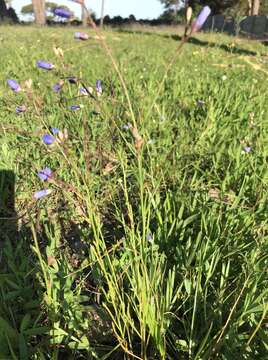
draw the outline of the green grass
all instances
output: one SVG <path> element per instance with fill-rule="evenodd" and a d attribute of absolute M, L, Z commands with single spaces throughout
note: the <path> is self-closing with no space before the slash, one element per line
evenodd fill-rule
<path fill-rule="evenodd" d="M 215 34 L 200 34 L 184 45 L 161 87 L 161 82 L 179 44 L 177 37 L 165 31 L 146 32 L 106 31 L 104 35 L 124 78 L 133 110 L 133 116 L 117 74 L 99 41 L 95 37 L 84 43 L 73 40 L 74 29 L 13 27 L 1 27 L 0 31 L 1 51 L 0 193 L 2 200 L 6 194 L 7 175 L 15 174 L 16 220 L 1 220 L 0 305 L 0 359 L 227 359 L 266 359 L 268 355 L 267 326 L 268 253 L 267 190 L 268 180 L 267 159 L 268 155 L 267 48 L 262 44 Z M 103 94 L 100 98 L 78 97 L 78 86 L 65 83 L 61 95 L 53 93 L 52 86 L 62 77 L 71 75 L 79 76 L 84 84 L 94 87 L 97 79 L 103 80 Z M 42 138 L 50 126 L 68 130 L 68 139 L 51 147 L 42 144 Z M 6 87 L 6 79 L 17 79 L 21 85 L 29 78 L 33 81 L 31 90 L 15 93 Z M 53 182 L 43 184 L 35 173 L 48 165 L 54 172 Z M 50 72 L 36 68 L 35 62 L 40 59 L 51 61 L 57 67 Z M 33 198 L 34 192 L 47 187 L 53 190 L 52 194 L 36 202 Z M 62 61 L 53 53 L 53 46 L 59 46 L 65 53 Z M 28 111 L 17 116 L 14 108 L 24 103 Z M 83 109 L 72 113 L 68 107 L 74 104 L 84 104 Z M 127 124 L 136 125 L 135 129 L 124 129 Z M 10 213 L 1 211 L 1 217 L 10 217 Z M 245 153 L 244 146 L 251 146 L 251 152 Z M 197 105 L 198 100 L 204 101 L 203 105 Z"/>

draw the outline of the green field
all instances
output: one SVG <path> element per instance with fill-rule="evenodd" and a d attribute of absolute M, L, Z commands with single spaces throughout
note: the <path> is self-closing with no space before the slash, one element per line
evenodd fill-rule
<path fill-rule="evenodd" d="M 267 202 L 268 160 L 268 47 L 258 42 L 216 34 L 198 34 L 178 51 L 179 35 L 169 30 L 143 31 L 105 31 L 101 41 L 91 29 L 89 41 L 74 40 L 73 33 L 78 29 L 66 28 L 0 27 L 1 76 L 0 89 L 1 115 L 0 130 L 0 359 L 119 359 L 227 359 L 268 359 L 267 320 L 268 266 L 268 206 Z M 66 80 L 60 94 L 51 89 L 60 79 L 76 75 L 80 80 L 74 85 Z M 62 132 L 54 136 L 52 145 L 45 145 L 41 138 L 55 127 Z M 48 181 L 42 181 L 36 174 L 47 166 L 54 172 Z M 37 60 L 45 60 L 56 65 L 52 71 L 36 68 Z M 23 89 L 14 93 L 6 83 L 7 79 L 16 79 Z M 53 191 L 36 202 L 34 192 L 47 188 Z M 93 87 L 93 96 L 79 96 L 79 87 Z M 98 79 L 102 80 L 103 93 L 99 97 L 94 87 Z M 26 105 L 27 112 L 16 114 L 16 106 Z M 113 61 L 104 49 L 102 40 L 111 48 Z M 65 57 L 57 56 L 52 47 L 61 47 Z M 83 104 L 81 109 L 72 112 L 70 105 Z"/>

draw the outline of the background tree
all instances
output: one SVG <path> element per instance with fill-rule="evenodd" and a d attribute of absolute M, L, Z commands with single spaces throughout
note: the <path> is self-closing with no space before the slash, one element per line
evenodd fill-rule
<path fill-rule="evenodd" d="M 219 14 L 223 13 L 227 11 L 238 10 L 241 12 L 245 11 L 248 15 L 257 15 L 261 14 L 264 15 L 268 15 L 268 0 L 161 0 L 159 1 L 165 5 L 165 9 L 179 9 L 187 4 L 195 8 L 206 5 L 210 6 L 214 14 Z"/>
<path fill-rule="evenodd" d="M 240 12 L 244 11 L 246 15 L 267 15 L 268 13 L 268 0 L 204 0 L 200 1 L 203 5 L 209 5 L 215 13 L 223 13 L 231 9 L 235 9 L 240 11 Z"/>
<path fill-rule="evenodd" d="M 202 1 L 194 1 L 197 3 L 199 2 L 203 5 L 209 5 L 215 13 L 222 13 L 231 9 L 235 9 L 241 11 L 245 11 L 245 14 L 250 15 L 267 15 L 268 13 L 268 0 L 200 0 Z"/>
<path fill-rule="evenodd" d="M 22 7 L 21 10 L 21 14 L 25 15 L 34 16 L 33 4 L 31 3 L 32 4 L 28 4 Z"/>
<path fill-rule="evenodd" d="M 0 19 L 2 19 L 7 16 L 7 9 L 6 2 L 4 0 L 0 0 Z"/>
<path fill-rule="evenodd" d="M 262 0 L 261 3 L 260 10 L 260 14 L 263 15 L 267 15 L 268 17 L 268 0 Z"/>
<path fill-rule="evenodd" d="M 81 18 L 83 27 L 86 27 L 87 25 L 87 21 L 88 21 L 87 17 L 87 13 L 86 10 L 82 4 L 81 7 Z"/>
<path fill-rule="evenodd" d="M 164 4 L 165 10 L 170 11 L 168 10 L 173 10 L 174 14 L 174 16 L 177 16 L 179 9 L 185 5 L 185 1 L 183 0 L 160 0 L 161 3 Z"/>
<path fill-rule="evenodd" d="M 252 15 L 258 15 L 260 10 L 260 4 L 261 6 L 260 1 L 261 0 L 254 0 L 253 5 L 253 11 Z"/>
<path fill-rule="evenodd" d="M 216 14 L 221 14 L 223 13 L 227 10 L 235 6 L 236 6 L 239 1 L 237 0 L 202 0 L 200 1 L 196 1 L 201 3 L 201 5 L 207 5 L 211 8 L 213 13 Z"/>
<path fill-rule="evenodd" d="M 55 21 L 57 18 L 58 17 L 54 15 L 54 10 L 59 7 L 67 10 L 72 13 L 72 12 L 68 7 L 68 6 L 63 5 L 59 5 L 53 2 L 46 2 L 45 5 L 45 14 L 46 18 Z M 34 16 L 34 8 L 32 3 L 29 3 L 31 4 L 26 5 L 21 8 L 21 12 L 23 15 L 27 15 Z"/>
<path fill-rule="evenodd" d="M 19 21 L 15 11 L 11 6 L 11 1 L 0 0 L 0 22 L 2 21 L 13 22 L 17 22 Z"/>
<path fill-rule="evenodd" d="M 257 15 L 259 14 L 260 6 L 260 0 L 252 0 L 251 10 L 251 12 L 252 10 L 251 15 Z"/>

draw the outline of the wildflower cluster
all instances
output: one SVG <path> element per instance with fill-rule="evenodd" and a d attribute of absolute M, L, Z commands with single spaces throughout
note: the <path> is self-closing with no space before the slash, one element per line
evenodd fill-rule
<path fill-rule="evenodd" d="M 41 137 L 42 142 L 47 148 L 52 148 L 57 145 L 59 146 L 68 140 L 68 131 L 65 129 L 61 130 L 55 127 L 50 127 Z M 97 97 L 101 96 L 103 91 L 102 82 L 99 78 L 96 82 L 95 90 L 90 86 L 83 86 L 78 88 L 79 96 L 86 96 L 91 95 L 95 100 L 94 91 Z M 81 81 L 78 77 L 73 75 L 71 76 L 61 77 L 55 84 L 51 86 L 51 91 L 58 93 L 62 91 L 66 82 L 70 84 L 79 85 Z M 8 79 L 7 84 L 12 91 L 16 93 L 26 91 L 26 94 L 31 88 L 33 82 L 29 83 L 29 80 L 25 81 L 23 88 L 16 79 Z M 48 167 L 46 167 L 36 173 L 39 179 L 44 182 L 57 184 L 57 181 L 52 170 Z M 52 63 L 45 60 L 36 60 L 36 68 L 46 71 L 54 71 L 57 67 Z M 54 191 L 50 187 L 36 191 L 32 197 L 37 200 L 49 195 Z M 56 8 L 54 11 L 54 15 L 67 19 L 71 19 L 72 15 L 69 11 L 63 8 Z M 88 40 L 89 38 L 88 34 L 81 32 L 75 32 L 74 37 L 75 39 Z M 68 110 L 73 111 L 80 111 L 85 106 L 81 104 L 74 104 L 67 107 Z M 18 105 L 15 110 L 16 114 L 21 114 L 27 111 L 27 107 L 24 105 Z M 63 60 L 64 56 L 62 49 L 53 47 L 54 53 Z"/>
<path fill-rule="evenodd" d="M 55 145 L 60 145 L 68 139 L 68 133 L 66 129 L 62 130 L 52 127 L 47 132 L 42 135 L 42 141 L 45 146 L 52 147 Z M 189 36 L 190 35 L 200 30 L 206 21 L 211 12 L 210 7 L 204 6 L 197 18 L 192 23 Z M 51 86 L 51 90 L 56 93 L 60 93 L 63 89 L 66 82 L 76 85 L 80 83 L 80 79 L 74 75 L 61 78 Z M 137 150 L 142 146 L 143 140 L 136 128 L 129 124 L 128 124 L 123 127 L 124 130 L 130 130 L 135 141 L 135 146 Z M 54 179 L 53 172 L 50 168 L 46 167 L 44 169 L 39 171 L 37 175 L 42 181 L 49 182 Z M 55 65 L 45 60 L 38 60 L 36 63 L 37 68 L 46 71 L 52 71 L 56 69 Z M 54 15 L 66 19 L 71 19 L 73 15 L 70 11 L 64 8 L 56 8 L 54 11 Z M 94 89 L 90 86 L 82 86 L 78 90 L 80 96 L 86 96 L 90 95 L 94 97 Z M 23 89 L 15 79 L 8 79 L 7 82 L 8 86 L 16 93 L 22 91 Z M 43 197 L 51 194 L 52 190 L 50 189 L 43 189 L 34 193 L 34 198 L 37 200 Z M 101 97 L 103 91 L 101 79 L 96 81 L 95 89 L 97 97 Z M 84 41 L 89 39 L 89 35 L 83 32 L 75 32 L 74 35 L 75 39 Z M 185 33 L 188 36 L 187 32 L 190 25 L 192 14 L 192 10 L 188 6 L 186 14 L 187 22 Z M 73 111 L 78 111 L 84 108 L 82 104 L 73 104 L 68 106 L 68 110 Z M 27 111 L 27 107 L 24 105 L 18 105 L 15 110 L 18 115 Z M 57 47 L 53 49 L 55 54 L 62 60 L 64 56 L 63 51 Z M 204 105 L 203 100 L 198 100 L 197 104 L 200 106 Z M 79 0 L 79 3 L 83 4 L 83 2 Z M 245 152 L 249 152 L 246 148 Z"/>

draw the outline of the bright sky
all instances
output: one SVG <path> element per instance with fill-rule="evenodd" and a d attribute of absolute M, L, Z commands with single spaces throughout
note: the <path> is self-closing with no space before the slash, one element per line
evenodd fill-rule
<path fill-rule="evenodd" d="M 120 15 L 123 17 L 128 17 L 131 13 L 138 19 L 142 18 L 146 19 L 150 19 L 158 17 L 163 11 L 163 8 L 159 0 L 105 0 L 105 14 L 112 16 Z M 81 13 L 80 6 L 76 4 L 71 1 L 65 0 L 51 0 L 51 1 L 59 4 L 66 5 L 75 12 L 78 17 Z M 98 17 L 100 16 L 101 6 L 102 0 L 86 0 L 87 7 L 92 9 L 96 13 Z M 29 4 L 32 0 L 12 0 L 12 7 L 14 7 L 19 16 L 22 6 Z"/>

